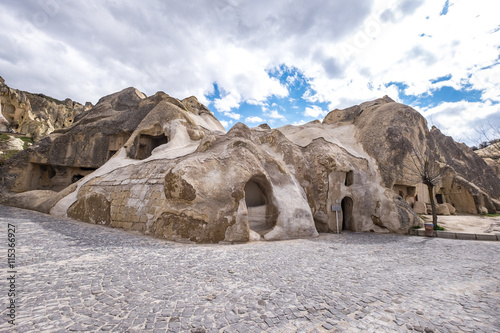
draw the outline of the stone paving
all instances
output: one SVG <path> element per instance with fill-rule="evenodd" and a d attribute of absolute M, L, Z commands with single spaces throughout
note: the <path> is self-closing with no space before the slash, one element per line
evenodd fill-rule
<path fill-rule="evenodd" d="M 318 332 L 500 332 L 500 242 L 486 242 L 359 233 L 327 234 L 315 239 L 274 242 L 260 242 L 232 245 L 198 245 L 173 243 L 121 230 L 64 219 L 19 209 L 0 206 L 0 225 L 4 235 L 1 294 L 2 302 L 0 332 Z M 16 226 L 16 310 L 15 327 L 8 323 L 7 247 L 5 242 L 8 222 Z"/>

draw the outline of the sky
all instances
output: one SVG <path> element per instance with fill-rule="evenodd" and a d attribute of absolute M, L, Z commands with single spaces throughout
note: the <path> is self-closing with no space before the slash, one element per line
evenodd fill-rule
<path fill-rule="evenodd" d="M 329 111 L 348 107 L 388 95 L 396 101 L 412 106 L 426 118 L 430 126 L 435 126 L 458 141 L 473 145 L 479 140 L 477 128 L 500 129 L 500 2 L 489 0 L 318 0 L 299 1 L 283 0 L 184 0 L 102 1 L 42 0 L 7 1 L 0 0 L 0 74 L 11 87 L 60 99 L 70 98 L 81 103 L 89 101 L 95 104 L 101 97 L 134 86 L 149 96 L 160 90 L 180 99 L 194 95 L 209 108 L 228 130 L 239 121 L 251 127 L 267 122 L 273 128 L 289 124 L 297 125 L 325 117 Z"/>

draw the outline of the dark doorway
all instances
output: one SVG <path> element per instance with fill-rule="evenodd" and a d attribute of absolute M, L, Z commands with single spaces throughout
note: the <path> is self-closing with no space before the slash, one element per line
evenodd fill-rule
<path fill-rule="evenodd" d="M 353 202 L 352 198 L 348 197 L 346 197 L 341 201 L 342 215 L 343 219 L 342 220 L 342 230 L 346 230 L 353 231 L 352 211 L 353 209 Z"/>
<path fill-rule="evenodd" d="M 444 203 L 442 194 L 437 194 L 435 195 L 436 199 L 436 200 L 438 204 L 442 204 Z"/>

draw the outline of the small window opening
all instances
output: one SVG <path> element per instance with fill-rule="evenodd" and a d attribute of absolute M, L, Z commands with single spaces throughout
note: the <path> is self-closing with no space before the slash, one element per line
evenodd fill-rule
<path fill-rule="evenodd" d="M 82 175 L 76 174 L 78 175 L 73 175 L 71 181 L 72 184 L 78 181 L 83 178 L 85 177 Z"/>
<path fill-rule="evenodd" d="M 442 204 L 444 203 L 442 194 L 437 194 L 435 195 L 436 199 L 436 200 L 438 204 Z"/>
<path fill-rule="evenodd" d="M 346 173 L 345 182 L 345 186 L 348 187 L 346 186 L 351 186 L 353 183 L 354 178 L 353 171 L 350 171 Z"/>
<path fill-rule="evenodd" d="M 153 150 L 157 147 L 164 144 L 168 143 L 168 138 L 164 135 L 155 136 L 145 135 L 139 135 L 139 142 L 137 151 L 136 156 L 137 159 L 145 159 L 151 156 Z"/>

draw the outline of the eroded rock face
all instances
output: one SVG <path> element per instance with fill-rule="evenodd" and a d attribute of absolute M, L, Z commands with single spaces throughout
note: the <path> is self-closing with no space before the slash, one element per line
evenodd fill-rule
<path fill-rule="evenodd" d="M 493 170 L 496 175 L 496 176 L 500 178 L 500 142 L 496 142 L 485 148 L 474 151 L 477 155 L 481 157 Z"/>
<path fill-rule="evenodd" d="M 58 129 L 70 127 L 77 116 L 90 109 L 93 106 L 89 103 L 82 105 L 69 99 L 62 101 L 57 100 L 41 94 L 33 94 L 8 87 L 2 78 L 0 81 L 0 131 L 11 131 L 32 137 L 36 141 Z"/>
<path fill-rule="evenodd" d="M 432 145 L 442 159 L 452 171 L 448 172 L 439 185 L 437 193 L 443 197 L 443 201 L 453 204 L 457 211 L 478 214 L 486 211 L 490 213 L 495 213 L 500 207 L 495 202 L 500 196 L 500 180 L 496 175 L 493 169 L 481 158 L 468 147 L 464 144 L 457 143 L 450 137 L 443 135 L 437 128 L 433 127 L 430 132 L 430 138 Z"/>
<path fill-rule="evenodd" d="M 132 87 L 103 98 L 92 110 L 75 118 L 75 124 L 67 129 L 57 131 L 31 149 L 24 152 L 5 168 L 7 176 L 1 181 L 10 191 L 23 191 L 22 185 L 33 184 L 33 174 L 37 174 L 37 185 L 51 185 L 55 191 L 55 179 L 66 184 L 60 192 L 42 192 L 49 199 L 38 202 L 36 208 L 57 215 L 70 216 L 87 222 L 134 230 L 166 239 L 201 243 L 238 242 L 314 237 L 320 232 L 339 232 L 344 230 L 406 233 L 411 227 L 422 223 L 411 207 L 420 212 L 425 210 L 425 188 L 411 180 L 401 165 L 415 149 L 436 151 L 443 164 L 447 157 L 442 138 L 428 131 L 426 121 L 418 112 L 386 97 L 344 110 L 333 110 L 322 122 L 316 121 L 300 126 L 289 125 L 276 129 L 264 125 L 252 129 L 238 122 L 227 134 L 211 112 L 193 97 L 179 100 L 161 92 L 148 97 Z M 450 213 L 451 208 L 469 207 L 482 209 L 495 202 L 495 190 L 474 185 L 471 173 L 446 166 L 447 175 L 439 186 L 443 209 Z M 469 195 L 453 202 L 440 189 L 451 190 L 455 186 L 466 188 Z M 7 196 L 10 204 L 30 197 L 29 191 L 25 194 Z M 77 170 L 81 176 L 68 188 L 68 173 L 75 175 Z M 465 159 L 462 155 L 452 154 L 458 164 Z M 31 177 L 21 171 L 31 165 Z"/>
<path fill-rule="evenodd" d="M 135 88 L 128 88 L 117 93 L 104 97 L 90 110 L 75 117 L 74 126 L 57 130 L 37 143 L 33 148 L 21 153 L 19 157 L 7 163 L 3 169 L 5 176 L 0 180 L 5 187 L 14 192 L 20 192 L 32 190 L 49 190 L 60 191 L 69 185 L 90 174 L 99 168 L 124 146 L 130 158 L 140 160 L 149 157 L 154 149 L 175 137 L 180 142 L 179 147 L 185 149 L 182 132 L 190 139 L 199 140 L 211 131 L 225 131 L 209 111 L 204 110 L 192 96 L 189 100 L 190 107 L 198 113 L 191 118 L 192 113 L 179 101 L 161 92 L 149 98 Z M 177 134 L 173 133 L 179 128 L 183 129 Z M 199 125 L 196 121 L 200 121 L 205 128 Z M 184 124 L 178 128 L 178 123 Z"/>

